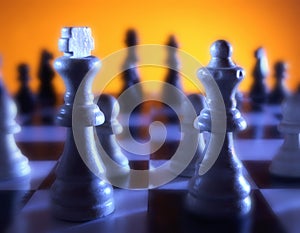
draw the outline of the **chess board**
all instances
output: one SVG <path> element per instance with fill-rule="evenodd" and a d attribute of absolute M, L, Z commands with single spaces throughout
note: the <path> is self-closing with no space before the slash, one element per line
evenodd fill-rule
<path fill-rule="evenodd" d="M 251 196 L 253 205 L 251 214 L 245 218 L 231 221 L 209 220 L 190 215 L 185 209 L 185 200 L 189 178 L 178 177 L 169 183 L 158 188 L 147 190 L 131 190 L 114 188 L 115 210 L 110 216 L 87 222 L 77 223 L 63 221 L 53 218 L 50 211 L 50 199 L 49 190 L 55 178 L 55 169 L 59 160 L 59 156 L 62 152 L 65 138 L 65 129 L 57 126 L 24 126 L 21 133 L 16 135 L 17 144 L 25 155 L 29 158 L 32 171 L 31 177 L 26 181 L 27 185 L 20 186 L 7 182 L 0 182 L 0 232 L 25 233 L 66 232 L 91 232 L 100 233 L 114 232 L 123 233 L 136 232 L 140 233 L 169 232 L 173 233 L 186 232 L 259 232 L 270 233 L 283 232 L 294 233 L 299 232 L 300 226 L 300 181 L 280 179 L 270 175 L 268 169 L 272 158 L 282 143 L 282 136 L 277 130 L 277 125 L 279 121 L 280 109 L 276 107 L 267 106 L 263 113 L 255 113 L 244 110 L 243 115 L 248 123 L 248 129 L 235 135 L 235 144 L 236 152 L 244 166 L 244 173 L 252 187 Z M 176 137 L 168 138 L 164 145 L 154 154 L 143 156 L 126 153 L 133 169 L 148 169 L 159 162 L 163 162 L 175 150 L 172 146 L 176 147 Z M 147 125 L 151 119 L 147 116 L 140 115 L 140 125 L 136 125 L 136 129 L 148 130 Z"/>

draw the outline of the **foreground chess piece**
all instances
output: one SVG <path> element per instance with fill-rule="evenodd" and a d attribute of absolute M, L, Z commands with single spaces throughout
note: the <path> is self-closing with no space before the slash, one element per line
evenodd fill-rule
<path fill-rule="evenodd" d="M 2 80 L 0 83 L 0 180 L 6 180 L 18 178 L 27 177 L 30 173 L 30 168 L 28 163 L 28 159 L 23 155 L 15 143 L 14 134 L 20 132 L 20 126 L 15 122 L 15 118 L 17 113 L 17 109 L 15 104 L 8 94 L 3 85 Z"/>
<path fill-rule="evenodd" d="M 246 128 L 246 123 L 236 108 L 236 102 L 234 98 L 236 87 L 244 77 L 244 69 L 235 65 L 231 58 L 232 48 L 230 44 L 223 40 L 217 40 L 211 47 L 210 51 L 212 58 L 207 67 L 199 70 L 199 77 L 206 89 L 206 93 L 214 93 L 211 84 L 211 75 L 218 86 L 224 100 L 227 124 L 224 125 L 226 131 L 225 138 L 220 151 L 214 164 L 206 173 L 200 175 L 197 171 L 190 181 L 187 199 L 187 208 L 194 214 L 207 217 L 218 218 L 237 217 L 246 215 L 251 210 L 250 186 L 242 174 L 242 165 L 235 153 L 233 142 L 233 132 L 237 130 L 242 130 Z M 211 117 L 216 115 L 216 120 L 219 121 L 219 115 L 222 108 L 222 103 L 217 101 L 216 96 L 211 96 L 207 94 L 207 102 L 210 105 L 202 111 L 199 120 L 199 126 L 201 131 L 206 131 L 210 132 L 210 140 L 214 140 L 218 141 L 225 132 L 219 127 L 213 127 Z M 209 151 L 206 144 L 204 159 L 200 165 L 200 170 L 207 164 L 206 162 L 212 158 L 216 158 L 213 150 Z"/>
<path fill-rule="evenodd" d="M 270 172 L 275 175 L 290 178 L 300 178 L 300 168 L 299 170 L 300 162 L 300 145 L 299 141 L 300 125 L 300 107 L 299 109 L 300 101 L 300 91 L 287 98 L 283 103 L 282 108 L 282 112 L 283 118 L 281 122 L 278 127 L 280 132 L 285 135 L 283 144 L 273 159 L 270 168 Z"/>
<path fill-rule="evenodd" d="M 122 126 L 118 123 L 117 117 L 119 113 L 119 105 L 117 101 L 113 96 L 105 94 L 101 94 L 98 100 L 98 105 L 100 109 L 104 114 L 105 119 L 104 123 L 96 127 L 96 131 L 101 145 L 101 147 L 97 149 L 99 150 L 99 155 L 105 153 L 108 157 L 112 160 L 117 164 L 112 164 L 111 161 L 106 161 L 108 158 L 102 157 L 103 162 L 106 164 L 106 175 L 108 179 L 123 176 L 129 173 L 129 168 L 130 170 L 129 163 L 127 157 L 123 154 L 119 145 L 116 140 L 115 134 L 120 134 L 122 130 Z"/>
<path fill-rule="evenodd" d="M 256 63 L 253 72 L 253 76 L 254 80 L 250 90 L 249 96 L 250 98 L 252 109 L 255 111 L 261 111 L 263 107 L 267 100 L 267 90 L 265 82 L 265 80 L 269 73 L 268 62 L 266 54 L 264 48 L 260 47 L 255 52 Z"/>
<path fill-rule="evenodd" d="M 55 89 L 53 85 L 53 79 L 55 75 L 55 73 L 53 69 L 51 63 L 52 58 L 53 60 L 53 55 L 49 52 L 46 50 L 42 50 L 41 55 L 38 73 L 38 77 L 40 81 L 40 84 L 37 96 L 38 102 L 40 106 L 41 115 L 42 119 L 42 122 L 48 124 L 53 124 L 55 116 L 55 112 L 54 110 L 56 106 L 57 102 L 56 94 Z"/>
<path fill-rule="evenodd" d="M 31 90 L 30 91 L 29 83 L 30 79 L 29 72 L 29 65 L 23 63 L 18 66 L 18 79 L 20 82 L 20 87 L 15 97 L 18 108 L 20 114 L 32 115 L 34 113 L 35 109 L 35 97 Z"/>
<path fill-rule="evenodd" d="M 184 160 L 187 152 L 190 148 L 195 148 L 195 144 L 197 145 L 196 150 L 192 159 L 185 169 L 181 172 L 180 176 L 187 177 L 192 177 L 195 173 L 196 168 L 196 164 L 200 163 L 203 158 L 203 152 L 205 144 L 203 134 L 199 133 L 199 129 L 194 127 L 194 122 L 198 115 L 200 115 L 201 110 L 205 107 L 205 100 L 203 95 L 199 94 L 190 94 L 187 101 L 189 101 L 192 105 L 193 109 L 190 109 L 189 105 L 185 100 L 182 104 L 182 129 L 181 133 L 184 138 L 181 141 L 186 144 L 182 147 L 184 151 L 182 151 L 182 159 Z M 172 160 L 171 169 L 176 169 L 182 165 L 176 163 L 183 163 L 183 161 Z"/>
<path fill-rule="evenodd" d="M 83 27 L 70 28 L 63 28 L 59 46 L 64 55 L 56 60 L 54 65 L 59 74 L 62 76 L 66 85 L 65 102 L 57 118 L 59 124 L 67 128 L 67 135 L 64 150 L 57 168 L 55 181 L 51 188 L 52 207 L 53 213 L 56 217 L 64 220 L 75 221 L 85 221 L 94 219 L 105 216 L 111 213 L 114 209 L 113 190 L 111 185 L 104 180 L 95 175 L 86 165 L 86 160 L 93 161 L 97 161 L 98 153 L 94 142 L 93 127 L 103 123 L 104 118 L 102 113 L 93 101 L 93 95 L 91 92 L 92 79 L 96 76 L 94 71 L 91 76 L 86 74 L 93 69 L 99 69 L 100 65 L 99 59 L 89 54 L 94 47 L 94 44 L 90 29 Z M 82 87 L 83 93 L 80 92 L 78 103 L 74 103 L 75 94 L 79 91 L 80 83 Z M 75 138 L 74 129 L 80 130 L 80 141 L 75 144 Z M 74 121 L 77 123 L 72 125 L 72 113 L 78 117 L 78 113 L 81 121 Z M 104 168 L 98 167 L 100 171 Z"/>
<path fill-rule="evenodd" d="M 275 74 L 275 85 L 271 92 L 270 93 L 268 98 L 268 102 L 271 104 L 279 104 L 287 97 L 288 93 L 288 92 L 284 84 L 284 81 L 287 77 L 287 63 L 286 63 L 282 61 L 278 61 L 274 66 Z"/>

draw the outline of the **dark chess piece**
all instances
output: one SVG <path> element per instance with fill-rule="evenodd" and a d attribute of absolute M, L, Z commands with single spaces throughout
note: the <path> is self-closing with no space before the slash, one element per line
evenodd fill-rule
<path fill-rule="evenodd" d="M 55 75 L 55 73 L 53 69 L 51 63 L 52 58 L 53 60 L 53 55 L 49 52 L 46 50 L 41 51 L 41 55 L 38 73 L 38 77 L 40 81 L 40 84 L 37 96 L 38 102 L 41 111 L 42 121 L 47 124 L 53 124 L 55 113 L 55 108 L 57 103 L 57 99 L 55 89 L 53 85 L 53 79 Z"/>
<path fill-rule="evenodd" d="M 29 73 L 29 68 L 28 64 L 20 64 L 18 67 L 18 79 L 20 82 L 20 87 L 15 97 L 16 103 L 20 114 L 22 115 L 26 115 L 28 119 L 25 123 L 29 123 L 32 119 L 35 110 L 36 104 L 35 97 L 30 88 L 29 85 L 30 78 Z"/>
<path fill-rule="evenodd" d="M 113 96 L 105 94 L 100 94 L 99 98 L 97 103 L 101 111 L 103 112 L 105 119 L 104 123 L 96 127 L 96 131 L 98 136 L 99 142 L 101 146 L 98 145 L 98 150 L 100 155 L 106 154 L 108 156 L 101 156 L 102 160 L 106 165 L 106 177 L 111 178 L 117 178 L 128 174 L 130 169 L 129 162 L 127 158 L 123 153 L 116 139 L 116 135 L 122 133 L 122 127 L 119 123 L 117 119 L 119 112 L 119 105 L 117 101 Z"/>
<path fill-rule="evenodd" d="M 67 135 L 63 153 L 56 171 L 56 179 L 51 188 L 52 209 L 53 213 L 57 218 L 70 221 L 85 221 L 94 219 L 108 215 L 114 210 L 113 188 L 105 179 L 104 166 L 98 161 L 99 157 L 95 143 L 93 127 L 104 123 L 104 115 L 93 101 L 94 97 L 91 91 L 92 82 L 100 66 L 100 62 L 98 58 L 91 56 L 91 51 L 94 47 L 94 43 L 91 33 L 90 28 L 82 27 L 72 27 L 68 28 L 63 28 L 61 38 L 59 41 L 59 48 L 65 55 L 55 60 L 54 66 L 57 71 L 63 78 L 66 85 L 65 103 L 61 109 L 57 118 L 59 124 L 67 128 Z M 75 94 L 78 100 L 76 103 Z"/>
<path fill-rule="evenodd" d="M 174 89 L 164 85 L 162 91 L 162 101 L 164 108 L 161 112 L 164 116 L 167 116 L 169 123 L 179 123 L 178 114 L 180 114 L 181 107 L 183 100 L 183 93 L 181 81 L 180 76 L 178 71 L 179 67 L 179 60 L 177 56 L 177 52 L 178 44 L 175 37 L 171 35 L 168 40 L 167 44 L 167 62 L 168 72 L 165 81 L 166 84 L 168 84 L 177 89 Z"/>
<path fill-rule="evenodd" d="M 136 45 L 138 44 L 138 40 L 137 35 L 135 30 L 129 29 L 126 33 L 125 43 L 127 47 L 127 56 L 124 63 L 122 68 L 123 72 L 122 75 L 123 81 L 123 85 L 122 92 L 119 94 L 121 95 L 125 93 L 124 98 L 119 98 L 120 110 L 123 113 L 139 113 L 141 106 L 137 106 L 135 109 L 131 109 L 132 103 L 142 100 L 142 89 L 140 85 L 138 85 L 140 81 L 139 75 L 136 67 L 137 67 L 138 58 L 136 52 Z"/>
<path fill-rule="evenodd" d="M 274 66 L 275 74 L 275 85 L 271 92 L 270 93 L 268 98 L 268 102 L 271 104 L 279 104 L 287 97 L 288 93 L 284 85 L 284 80 L 286 79 L 287 75 L 287 70 L 288 66 L 286 62 L 282 61 L 277 61 Z"/>
<path fill-rule="evenodd" d="M 167 44 L 165 44 L 171 48 L 168 48 L 167 50 L 168 54 L 167 61 L 167 66 L 169 67 L 167 76 L 165 80 L 165 82 L 170 84 L 174 86 L 178 89 L 182 91 L 182 86 L 180 77 L 178 72 L 179 66 L 179 62 L 176 49 L 178 48 L 178 44 L 176 40 L 175 36 L 171 35 L 168 40 Z"/>
<path fill-rule="evenodd" d="M 256 63 L 253 72 L 253 76 L 254 80 L 252 85 L 250 91 L 249 95 L 252 108 L 252 110 L 257 111 L 261 111 L 263 107 L 267 100 L 267 90 L 265 82 L 265 80 L 269 73 L 268 62 L 266 54 L 264 48 L 260 47 L 255 52 Z"/>
<path fill-rule="evenodd" d="M 199 124 L 200 130 L 210 132 L 210 142 L 206 144 L 203 161 L 198 165 L 199 169 L 195 174 L 190 181 L 187 199 L 187 206 L 188 210 L 197 215 L 204 216 L 208 218 L 233 218 L 243 216 L 249 213 L 251 209 L 250 186 L 246 180 L 242 173 L 242 165 L 235 153 L 233 141 L 233 132 L 237 130 L 242 130 L 246 128 L 246 123 L 236 108 L 236 103 L 234 99 L 236 87 L 244 77 L 244 69 L 235 65 L 231 58 L 232 48 L 228 42 L 223 40 L 218 40 L 212 44 L 210 51 L 212 58 L 210 62 L 206 68 L 201 68 L 198 72 L 199 77 L 206 89 L 208 108 L 206 108 L 200 113 Z M 216 88 L 211 84 L 215 81 L 221 93 L 225 106 L 217 99 Z M 220 151 L 216 150 L 217 146 L 221 146 Z M 224 111 L 224 116 L 222 119 L 222 111 Z M 220 140 L 225 136 L 224 141 Z M 215 145 L 210 146 L 211 142 Z"/>

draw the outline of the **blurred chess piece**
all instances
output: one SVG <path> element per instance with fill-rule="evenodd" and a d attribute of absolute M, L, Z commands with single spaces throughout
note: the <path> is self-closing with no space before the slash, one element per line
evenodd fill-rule
<path fill-rule="evenodd" d="M 42 122 L 46 124 L 53 124 L 54 122 L 55 112 L 55 108 L 57 103 L 57 99 L 55 89 L 53 83 L 53 79 L 55 75 L 55 73 L 51 64 L 51 60 L 53 59 L 53 55 L 48 51 L 46 50 L 42 50 L 41 53 L 39 68 L 38 73 L 38 77 L 40 81 L 40 85 L 38 90 L 37 99 L 40 107 Z"/>
<path fill-rule="evenodd" d="M 24 232 L 24 225 L 25 227 L 24 221 L 19 214 L 23 206 L 22 206 L 24 201 L 24 197 L 27 193 L 28 196 L 28 190 L 30 189 L 30 185 L 28 185 L 26 190 L 19 186 L 15 186 L 13 190 L 4 190 L 6 191 L 1 190 L 0 195 L 0 232 L 7 233 L 19 233 Z M 28 178 L 28 184 L 30 180 Z"/>
<path fill-rule="evenodd" d="M 288 66 L 286 62 L 282 61 L 279 61 L 275 63 L 274 67 L 275 75 L 274 74 L 275 81 L 275 85 L 271 92 L 270 93 L 268 98 L 268 102 L 271 104 L 279 104 L 288 96 L 288 92 L 284 84 L 284 82 L 287 77 L 288 76 L 287 71 Z"/>
<path fill-rule="evenodd" d="M 14 102 L 7 92 L 2 81 L 0 81 L 0 143 L 0 180 L 5 180 L 25 177 L 30 174 L 30 168 L 28 163 L 28 159 L 23 155 L 17 146 L 15 142 L 14 134 L 19 132 L 21 129 L 19 125 L 14 120 L 18 111 Z"/>
<path fill-rule="evenodd" d="M 257 111 L 261 111 L 263 107 L 267 100 L 267 90 L 265 82 L 266 77 L 269 75 L 269 69 L 267 57 L 264 48 L 260 47 L 255 51 L 255 53 L 256 63 L 253 72 L 253 76 L 254 80 L 251 87 L 249 95 L 251 103 L 252 109 L 252 110 Z"/>
<path fill-rule="evenodd" d="M 232 49 L 231 45 L 227 41 L 219 40 L 212 44 L 210 51 L 212 57 L 207 67 L 203 68 L 198 71 L 199 78 L 202 82 L 206 89 L 206 96 L 208 107 L 202 110 L 199 119 L 199 126 L 200 130 L 209 132 L 209 141 L 206 145 L 204 152 L 204 158 L 198 166 L 199 168 L 190 181 L 187 199 L 187 207 L 189 211 L 197 215 L 215 219 L 216 218 L 233 218 L 247 215 L 251 211 L 250 186 L 242 172 L 242 165 L 235 153 L 233 139 L 233 132 L 246 129 L 246 123 L 240 113 L 236 108 L 236 101 L 231 97 L 235 95 L 235 90 L 244 77 L 244 70 L 236 65 L 231 59 Z M 224 102 L 218 100 L 218 96 L 216 90 L 211 83 L 217 83 L 221 95 Z M 222 118 L 222 109 L 226 115 Z M 220 151 L 215 149 L 220 145 Z M 213 122 L 217 122 L 218 128 Z M 215 143 L 213 147 L 209 145 Z M 224 135 L 224 141 L 221 139 Z"/>
<path fill-rule="evenodd" d="M 282 145 L 277 153 L 274 157 L 271 164 L 270 168 L 270 172 L 275 175 L 284 177 L 293 178 L 300 178 L 300 168 L 299 170 L 300 162 L 300 144 L 299 140 L 300 126 L 300 93 L 299 91 L 289 97 L 283 102 L 282 107 L 282 112 L 283 118 L 281 122 L 278 127 L 279 131 L 284 135 L 284 141 Z"/>
<path fill-rule="evenodd" d="M 168 68 L 167 75 L 165 79 L 165 83 L 171 85 L 175 88 L 170 90 L 170 87 L 163 86 L 162 93 L 162 102 L 164 107 L 161 111 L 161 115 L 162 114 L 167 117 L 168 123 L 179 123 L 178 115 L 181 115 L 180 110 L 181 112 L 181 107 L 183 100 L 181 79 L 178 71 L 180 66 L 179 61 L 177 54 L 178 43 L 174 35 L 172 35 L 168 38 L 167 45 L 167 58 L 166 65 Z"/>
<path fill-rule="evenodd" d="M 57 218 L 70 221 L 86 221 L 106 216 L 114 211 L 113 187 L 105 180 L 105 170 L 99 158 L 98 152 L 95 143 L 94 126 L 101 125 L 104 121 L 104 116 L 98 107 L 94 102 L 94 97 L 91 90 L 92 82 L 100 67 L 100 60 L 96 57 L 91 55 L 91 52 L 94 48 L 94 41 L 92 37 L 90 28 L 82 27 L 67 27 L 62 29 L 59 44 L 59 48 L 64 54 L 64 56 L 57 58 L 54 64 L 55 68 L 62 77 L 66 85 L 65 102 L 60 111 L 57 118 L 59 124 L 67 128 L 67 133 L 65 145 L 56 172 L 56 179 L 51 188 L 52 212 Z"/>
<path fill-rule="evenodd" d="M 128 174 L 130 169 L 128 159 L 123 153 L 118 143 L 117 143 L 115 134 L 119 134 L 122 130 L 122 126 L 118 123 L 117 117 L 119 113 L 119 105 L 117 101 L 113 96 L 105 94 L 101 94 L 98 100 L 98 105 L 101 111 L 103 112 L 105 119 L 104 123 L 96 127 L 96 131 L 98 136 L 99 142 L 101 146 L 98 145 L 98 150 L 101 157 L 106 167 L 106 176 L 110 181 L 110 178 L 119 178 L 123 176 Z"/>
<path fill-rule="evenodd" d="M 20 82 L 20 87 L 15 97 L 19 113 L 22 117 L 23 118 L 22 122 L 24 122 L 21 124 L 29 124 L 32 122 L 34 113 L 35 112 L 36 102 L 35 97 L 29 86 L 30 77 L 29 74 L 29 65 L 24 63 L 23 63 L 18 66 L 18 79 Z"/>
<path fill-rule="evenodd" d="M 200 94 L 190 94 L 187 99 L 182 104 L 182 126 L 181 124 L 182 129 L 181 133 L 183 137 L 180 142 L 183 143 L 182 150 L 179 158 L 183 160 L 172 160 L 171 169 L 177 171 L 182 165 L 186 160 L 187 152 L 192 150 L 192 148 L 196 148 L 194 155 L 191 160 L 187 166 L 182 172 L 179 176 L 187 177 L 191 177 L 195 174 L 196 168 L 196 164 L 198 164 L 202 161 L 203 157 L 203 152 L 205 144 L 203 134 L 199 132 L 199 128 L 194 126 L 194 122 L 199 115 L 201 111 L 206 105 L 204 96 Z M 188 100 L 191 103 L 187 103 Z"/>
<path fill-rule="evenodd" d="M 122 92 L 119 94 L 122 95 L 126 91 L 126 98 L 119 99 L 120 109 L 121 113 L 134 114 L 140 112 L 140 106 L 138 106 L 134 109 L 131 109 L 132 104 L 141 100 L 142 100 L 142 89 L 140 85 L 136 85 L 140 83 L 139 75 L 137 69 L 137 65 L 138 59 L 136 49 L 136 45 L 138 45 L 138 39 L 136 31 L 132 29 L 128 29 L 126 33 L 125 43 L 127 47 L 127 56 L 125 60 L 123 65 L 122 70 L 124 70 L 122 74 L 123 81 L 123 85 Z"/>

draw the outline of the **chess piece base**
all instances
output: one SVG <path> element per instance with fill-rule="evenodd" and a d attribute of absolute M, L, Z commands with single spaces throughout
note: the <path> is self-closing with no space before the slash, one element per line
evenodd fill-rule
<path fill-rule="evenodd" d="M 187 209 L 192 213 L 209 217 L 223 218 L 244 216 L 249 213 L 251 209 L 250 186 L 249 184 L 243 175 L 242 170 L 242 164 L 235 154 L 233 144 L 233 136 L 232 132 L 227 132 L 225 138 L 223 146 L 215 163 L 206 173 L 201 176 L 196 172 L 189 183 L 189 191 L 186 202 Z M 206 150 L 204 160 L 212 156 L 211 152 L 207 151 Z"/>
<path fill-rule="evenodd" d="M 300 163 L 300 151 L 299 149 L 295 151 L 288 151 L 280 150 L 277 155 L 273 158 L 270 168 L 270 173 L 274 175 L 289 178 L 300 178 L 300 171 L 299 167 Z"/>
<path fill-rule="evenodd" d="M 59 219 L 76 222 L 87 221 L 95 219 L 106 216 L 110 214 L 114 211 L 114 202 L 112 196 L 113 191 L 111 185 L 110 185 L 103 181 L 96 181 L 92 183 L 89 187 L 86 186 L 86 182 L 80 183 L 78 182 L 70 184 L 70 183 L 67 184 L 62 181 L 56 180 L 54 184 L 51 189 L 52 193 L 52 211 L 54 216 Z M 98 195 L 94 195 L 95 192 Z"/>

